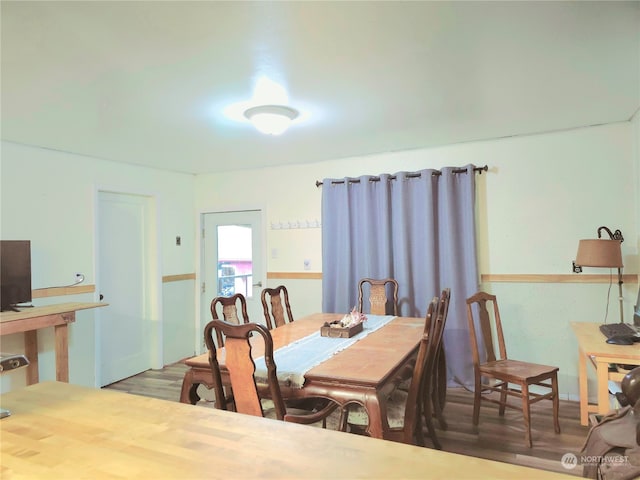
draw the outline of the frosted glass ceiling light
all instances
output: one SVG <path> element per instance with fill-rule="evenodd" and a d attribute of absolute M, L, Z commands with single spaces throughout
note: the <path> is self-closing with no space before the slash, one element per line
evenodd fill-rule
<path fill-rule="evenodd" d="M 248 109 L 244 112 L 244 116 L 252 122 L 258 131 L 265 134 L 274 135 L 279 135 L 285 132 L 293 120 L 298 117 L 299 113 L 295 109 L 281 105 L 260 105 Z"/>

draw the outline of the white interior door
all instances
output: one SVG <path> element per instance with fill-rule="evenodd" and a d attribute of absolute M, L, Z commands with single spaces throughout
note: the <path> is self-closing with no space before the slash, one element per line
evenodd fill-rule
<path fill-rule="evenodd" d="M 246 296 L 249 319 L 253 322 L 265 324 L 260 298 L 264 281 L 262 214 L 260 210 L 202 214 L 203 237 L 201 259 L 201 279 L 203 283 L 201 287 L 201 327 L 211 320 L 210 303 L 217 296 L 229 296 L 239 292 Z"/>
<path fill-rule="evenodd" d="M 144 196 L 98 191 L 97 254 L 98 291 L 103 301 L 109 304 L 98 316 L 97 339 L 97 374 L 99 386 L 103 386 L 136 374 L 151 368 L 151 353 L 153 341 L 150 301 L 154 294 L 149 272 L 153 262 L 152 199 Z"/>

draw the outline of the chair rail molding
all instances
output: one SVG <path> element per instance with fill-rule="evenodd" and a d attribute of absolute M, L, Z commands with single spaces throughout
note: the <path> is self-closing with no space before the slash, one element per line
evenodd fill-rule
<path fill-rule="evenodd" d="M 608 283 L 612 281 L 617 281 L 617 275 L 614 277 L 608 274 L 515 274 L 481 274 L 481 283 L 498 283 L 503 282 L 510 283 Z M 638 283 L 638 274 L 626 274 L 622 276 L 624 283 Z"/>

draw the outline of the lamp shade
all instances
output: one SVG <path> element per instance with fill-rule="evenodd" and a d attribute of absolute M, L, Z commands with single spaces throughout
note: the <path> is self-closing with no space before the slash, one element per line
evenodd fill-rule
<path fill-rule="evenodd" d="M 621 242 L 618 240 L 594 239 L 579 240 L 578 251 L 576 257 L 575 264 L 579 266 L 594 267 L 598 267 L 623 268 L 621 249 Z"/>

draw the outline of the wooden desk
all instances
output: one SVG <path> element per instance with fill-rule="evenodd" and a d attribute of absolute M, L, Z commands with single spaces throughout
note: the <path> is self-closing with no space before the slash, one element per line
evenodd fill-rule
<path fill-rule="evenodd" d="M 387 417 L 387 398 L 395 386 L 395 382 L 405 368 L 411 369 L 424 328 L 425 318 L 396 317 L 391 322 L 305 373 L 305 383 L 302 389 L 281 387 L 283 396 L 290 399 L 314 397 L 328 397 L 341 404 L 355 401 L 363 405 L 369 416 L 368 432 L 374 438 L 386 438 L 389 427 Z M 318 314 L 308 316 L 271 330 L 275 350 L 318 331 L 323 324 L 341 318 L 342 314 Z M 212 388 L 212 381 L 207 353 L 184 362 L 192 368 L 184 376 L 180 401 L 184 403 L 197 403 L 199 398 L 195 390 L 200 383 Z M 220 349 L 218 353 L 223 383 L 230 385 L 224 365 L 224 349 Z M 257 344 L 252 352 L 256 358 L 263 355 L 262 344 Z"/>
<path fill-rule="evenodd" d="M 75 311 L 105 306 L 109 304 L 103 303 L 82 303 L 74 302 L 38 307 L 26 308 L 18 312 L 0 312 L 0 336 L 18 333 L 25 333 L 25 354 L 31 364 L 26 369 L 27 385 L 39 382 L 38 365 L 38 353 L 37 330 L 49 327 L 54 327 L 55 338 L 56 380 L 69 382 L 68 357 L 68 324 L 75 322 Z"/>
<path fill-rule="evenodd" d="M 290 478 L 336 479 L 375 478 L 396 479 L 425 478 L 506 479 L 570 479 L 575 477 L 509 464 L 312 427 L 106 390 L 101 390 L 54 382 L 45 382 L 0 396 L 2 406 L 11 409 L 12 415 L 0 421 L 0 477 L 17 480 L 40 478 L 63 479 L 89 478 L 94 479 L 256 479 Z"/>
<path fill-rule="evenodd" d="M 579 380 L 581 425 L 589 425 L 589 412 L 596 412 L 600 414 L 605 414 L 611 410 L 610 405 L 608 387 L 608 380 L 620 381 L 624 375 L 619 373 L 610 374 L 608 370 L 609 363 L 636 365 L 640 365 L 640 344 L 628 345 L 614 345 L 606 343 L 606 338 L 599 330 L 599 324 L 586 322 L 572 322 L 571 326 L 578 340 L 579 354 Z M 587 365 L 589 361 L 594 367 L 596 372 L 597 386 L 597 405 L 588 404 L 588 384 Z"/>

